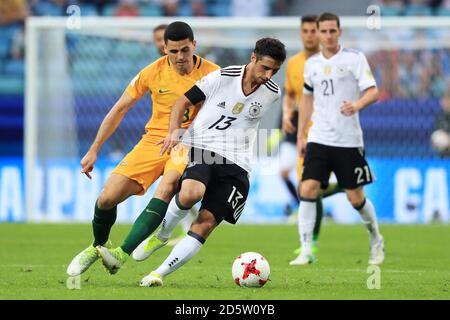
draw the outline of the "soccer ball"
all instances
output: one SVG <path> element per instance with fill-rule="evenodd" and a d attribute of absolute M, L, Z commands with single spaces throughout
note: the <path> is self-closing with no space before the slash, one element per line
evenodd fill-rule
<path fill-rule="evenodd" d="M 232 275 L 235 282 L 238 286 L 245 287 L 258 288 L 263 286 L 268 280 L 270 272 L 270 268 L 269 263 L 261 254 L 254 252 L 247 252 L 238 256 L 235 260 L 232 266 Z"/>
<path fill-rule="evenodd" d="M 442 130 L 435 130 L 431 136 L 431 142 L 434 148 L 441 152 L 445 151 L 450 148 L 450 138 L 449 134 Z"/>

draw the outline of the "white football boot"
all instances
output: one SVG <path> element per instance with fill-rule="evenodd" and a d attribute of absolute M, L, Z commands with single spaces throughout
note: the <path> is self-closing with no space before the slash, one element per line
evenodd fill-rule
<path fill-rule="evenodd" d="M 140 282 L 140 286 L 143 287 L 149 287 L 162 286 L 163 284 L 162 277 L 158 274 L 156 272 L 152 271 L 149 275 L 145 276 Z"/>
<path fill-rule="evenodd" d="M 368 264 L 371 265 L 378 265 L 383 263 L 384 259 L 384 240 L 382 236 L 381 235 L 376 239 L 371 239 L 370 250 Z"/>

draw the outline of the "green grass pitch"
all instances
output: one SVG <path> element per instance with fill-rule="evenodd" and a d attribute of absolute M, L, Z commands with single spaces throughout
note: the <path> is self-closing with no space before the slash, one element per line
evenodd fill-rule
<path fill-rule="evenodd" d="M 141 278 L 159 265 L 170 252 L 170 248 L 163 248 L 146 261 L 137 263 L 131 260 L 114 276 L 107 275 L 99 260 L 81 278 L 79 290 L 67 290 L 65 271 L 68 263 L 79 251 L 87 246 L 91 239 L 91 225 L 52 225 L 0 224 L 0 299 L 175 299 L 179 300 L 206 299 L 421 299 L 450 299 L 450 225 L 382 225 L 381 229 L 385 239 L 386 261 L 381 267 L 381 289 L 367 289 L 367 278 L 368 238 L 364 227 L 360 225 L 347 226 L 327 224 L 323 226 L 317 264 L 300 267 L 288 266 L 297 243 L 297 232 L 295 225 L 222 225 L 213 233 L 199 253 L 187 264 L 166 278 L 163 287 L 142 288 L 137 285 Z M 231 274 L 231 266 L 235 257 L 245 251 L 256 251 L 262 253 L 269 260 L 271 268 L 271 280 L 262 289 L 246 289 L 235 286 Z M 131 226 L 118 224 L 112 231 L 113 244 L 119 244 Z"/>

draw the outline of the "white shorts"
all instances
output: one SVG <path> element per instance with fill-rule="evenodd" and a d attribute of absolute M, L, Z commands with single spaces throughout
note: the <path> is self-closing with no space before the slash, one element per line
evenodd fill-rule
<path fill-rule="evenodd" d="M 298 153 L 296 144 L 289 142 L 284 141 L 280 143 L 279 150 L 279 155 L 280 171 L 286 171 L 284 170 L 290 171 L 297 168 L 298 157 Z"/>

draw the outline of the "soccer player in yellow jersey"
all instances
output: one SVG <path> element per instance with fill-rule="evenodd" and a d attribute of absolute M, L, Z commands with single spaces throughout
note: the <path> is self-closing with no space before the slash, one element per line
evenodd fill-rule
<path fill-rule="evenodd" d="M 283 140 L 280 145 L 281 159 L 281 175 L 293 197 L 298 200 L 298 195 L 294 185 L 289 179 L 289 173 L 294 165 L 290 163 L 289 158 L 297 157 L 297 171 L 300 191 L 300 183 L 302 175 L 303 163 L 303 158 L 298 156 L 297 149 L 297 135 L 298 113 L 294 106 L 299 105 L 303 95 L 303 82 L 304 66 L 306 59 L 319 52 L 320 50 L 318 33 L 316 23 L 317 16 L 313 15 L 306 15 L 301 18 L 300 36 L 303 44 L 304 50 L 289 59 L 287 63 L 285 86 L 285 94 L 283 98 L 283 106 L 282 129 L 284 136 Z M 313 248 L 313 253 L 317 253 L 318 249 L 318 240 L 323 212 L 322 198 L 320 196 L 317 201 L 316 222 L 314 228 L 313 239 L 314 243 Z M 322 196 L 328 196 L 338 192 L 342 191 L 337 185 L 333 184 L 328 189 L 324 191 Z M 323 181 L 323 187 L 328 187 L 328 181 Z M 293 252 L 297 255 L 301 249 L 297 249 Z M 308 126 L 308 130 L 312 123 L 310 122 Z"/>
<path fill-rule="evenodd" d="M 172 240 L 168 241 L 167 246 L 173 246 L 181 240 L 186 234 L 189 230 L 192 223 L 198 215 L 198 210 L 196 206 L 193 206 L 189 211 L 184 218 L 180 220 L 179 224 L 181 228 L 180 228 L 179 232 Z M 164 33 L 167 28 L 167 24 L 160 24 L 153 29 L 153 42 L 155 47 L 158 51 L 161 56 L 165 55 L 165 50 Z M 167 211 L 169 215 L 173 213 L 173 214 L 178 215 L 178 208 L 173 200 L 169 205 L 168 211 Z"/>
<path fill-rule="evenodd" d="M 129 235 L 120 248 L 129 254 L 141 242 L 161 223 L 163 217 L 155 213 L 167 210 L 168 203 L 178 190 L 178 181 L 186 166 L 188 150 L 181 148 L 172 151 L 172 155 L 161 154 L 159 144 L 167 135 L 171 109 L 178 97 L 182 95 L 204 76 L 220 67 L 195 55 L 196 43 L 191 27 L 186 23 L 177 21 L 169 25 L 164 33 L 165 51 L 167 55 L 160 58 L 140 71 L 131 82 L 123 94 L 103 120 L 96 137 L 89 150 L 81 161 L 82 171 L 90 179 L 90 173 L 93 169 L 101 146 L 109 138 L 119 125 L 125 114 L 139 98 L 149 92 L 152 98 L 152 116 L 146 125 L 143 137 L 130 153 L 128 153 L 111 174 L 97 200 L 95 206 L 94 217 L 92 222 L 94 238 L 93 243 L 74 258 L 67 269 L 69 276 L 77 276 L 89 268 L 98 258 L 96 246 L 108 246 L 110 230 L 116 219 L 117 205 L 132 195 L 142 195 L 160 176 L 164 176 L 152 199 L 136 221 Z M 197 113 L 196 107 L 185 111 L 183 119 L 183 128 L 187 128 Z"/>

